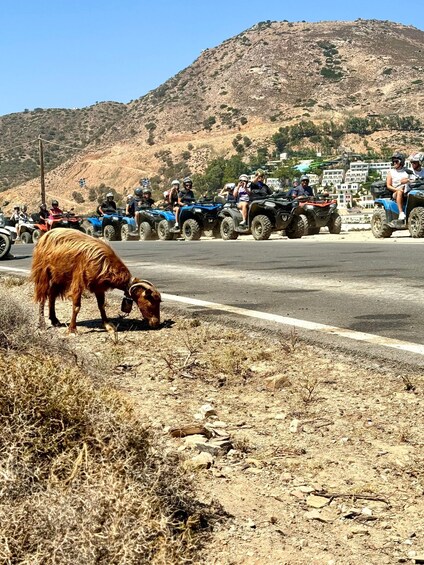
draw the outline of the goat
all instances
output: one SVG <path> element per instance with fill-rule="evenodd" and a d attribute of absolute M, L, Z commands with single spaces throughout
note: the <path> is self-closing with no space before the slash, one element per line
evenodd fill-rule
<path fill-rule="evenodd" d="M 82 293 L 86 289 L 95 294 L 104 327 L 109 331 L 114 331 L 114 326 L 108 322 L 105 310 L 105 291 L 115 288 L 123 291 L 125 295 L 124 301 L 136 302 L 143 317 L 147 319 L 151 328 L 157 328 L 160 323 L 160 308 L 161 296 L 157 289 L 149 282 L 132 277 L 130 271 L 108 244 L 74 229 L 55 228 L 42 236 L 35 247 L 32 264 L 31 279 L 35 284 L 34 295 L 35 301 L 39 303 L 39 321 L 41 327 L 45 327 L 44 308 L 47 297 L 49 301 L 49 319 L 54 327 L 61 325 L 56 315 L 55 304 L 57 297 L 70 297 L 73 304 L 71 321 L 68 329 L 69 333 L 76 333 L 76 319 L 80 310 Z"/>

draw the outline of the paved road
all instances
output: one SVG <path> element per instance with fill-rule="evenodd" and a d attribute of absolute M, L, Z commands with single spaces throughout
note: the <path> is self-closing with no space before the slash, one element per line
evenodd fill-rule
<path fill-rule="evenodd" d="M 307 321 L 424 345 L 422 288 L 424 275 L 424 242 L 408 240 L 408 244 L 383 241 L 357 242 L 312 241 L 304 238 L 300 240 L 275 239 L 264 242 L 241 240 L 227 242 L 210 240 L 195 242 L 176 241 L 168 242 L 115 242 L 113 246 L 135 274 L 153 281 L 163 293 L 193 298 Z M 1 262 L 0 268 L 30 268 L 31 245 L 14 246 L 15 259 Z M 410 360 L 410 354 L 393 351 L 388 356 Z M 186 306 L 193 310 L 204 310 L 201 306 Z M 351 347 L 368 347 L 371 352 L 372 346 L 358 344 Z M 212 315 L 222 314 L 217 309 Z"/>

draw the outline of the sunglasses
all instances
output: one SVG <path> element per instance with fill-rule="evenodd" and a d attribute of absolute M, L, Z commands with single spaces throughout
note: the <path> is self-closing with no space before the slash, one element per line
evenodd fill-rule
<path fill-rule="evenodd" d="M 393 159 L 392 162 L 392 164 L 399 164 L 401 161 L 397 159 Z"/>

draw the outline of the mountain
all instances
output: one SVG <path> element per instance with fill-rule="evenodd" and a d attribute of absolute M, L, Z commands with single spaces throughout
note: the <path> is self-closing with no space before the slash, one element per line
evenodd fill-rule
<path fill-rule="evenodd" d="M 48 197 L 58 196 L 65 205 L 76 204 L 72 193 L 78 190 L 85 201 L 79 209 L 93 208 L 88 202 L 88 189 L 104 184 L 115 188 L 120 193 L 131 191 L 141 177 L 151 177 L 154 189 L 162 190 L 172 177 L 202 172 L 209 161 L 218 156 L 228 157 L 236 152 L 247 157 L 263 146 L 273 152 L 277 149 L 271 137 L 281 128 L 307 121 L 315 124 L 338 123 L 348 118 L 399 117 L 411 116 L 419 121 L 423 107 L 423 74 L 424 32 L 413 27 L 387 21 L 357 20 L 353 22 L 321 22 L 317 23 L 261 22 L 214 48 L 205 50 L 191 65 L 148 94 L 126 105 L 121 105 L 110 116 L 111 124 L 102 123 L 103 133 L 97 126 L 96 106 L 78 111 L 85 113 L 85 135 L 76 153 L 45 176 Z M 423 145 L 421 126 L 407 120 L 405 128 L 380 127 L 366 135 L 342 132 L 339 143 L 365 152 L 368 147 L 417 149 Z M 34 204 L 38 199 L 38 179 L 4 192 L 8 201 L 18 197 Z M 25 125 L 6 141 L 1 137 L 0 154 L 7 149 L 7 144 L 18 145 L 25 130 Z M 0 119 L 0 131 L 4 120 L 23 120 L 26 115 L 14 114 Z M 77 182 L 80 177 L 87 178 L 87 188 L 79 189 Z M 306 136 L 297 143 L 300 147 L 311 142 Z M 64 127 L 52 132 L 53 136 L 63 134 Z M 91 118 L 90 133 L 87 125 Z"/>

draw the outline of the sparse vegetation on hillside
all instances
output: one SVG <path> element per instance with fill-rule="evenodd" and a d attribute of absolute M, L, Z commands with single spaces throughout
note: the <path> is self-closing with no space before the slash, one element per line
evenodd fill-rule
<path fill-rule="evenodd" d="M 37 108 L 32 111 L 27 110 L 23 112 L 0 116 L 0 191 L 31 179 L 39 174 L 39 149 L 37 140 L 39 136 L 46 140 L 44 147 L 44 162 L 46 171 L 51 170 L 82 150 L 85 146 L 94 141 L 125 114 L 127 105 L 118 103 L 103 103 L 81 109 L 45 109 Z"/>

